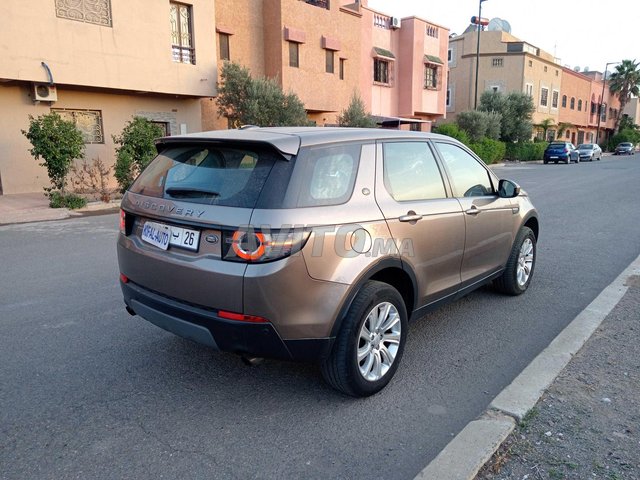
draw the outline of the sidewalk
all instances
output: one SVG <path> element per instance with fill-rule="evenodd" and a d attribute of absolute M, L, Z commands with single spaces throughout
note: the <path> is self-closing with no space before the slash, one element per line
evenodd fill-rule
<path fill-rule="evenodd" d="M 71 210 L 64 208 L 53 209 L 49 207 L 49 202 L 47 197 L 42 193 L 32 193 L 0 195 L 0 225 L 42 221 L 59 220 L 75 216 L 79 216 L 91 214 L 96 212 L 105 213 L 116 212 L 119 207 L 120 200 L 115 200 L 108 203 L 100 202 L 90 202 L 86 207 L 76 210 Z"/>
<path fill-rule="evenodd" d="M 530 412 L 519 423 L 511 434 L 477 476 L 477 480 L 498 479 L 536 480 L 541 479 L 604 479 L 613 480 L 640 479 L 640 275 L 632 275 L 625 283 L 629 288 L 623 297 L 580 351 L 570 362 Z"/>

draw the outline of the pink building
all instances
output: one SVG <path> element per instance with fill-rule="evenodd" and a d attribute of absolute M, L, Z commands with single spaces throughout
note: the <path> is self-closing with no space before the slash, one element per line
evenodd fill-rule
<path fill-rule="evenodd" d="M 381 117 L 384 126 L 400 126 L 407 129 L 427 131 L 431 130 L 431 122 L 444 117 L 446 108 L 447 76 L 446 60 L 447 58 L 449 29 L 416 17 L 398 19 L 368 8 L 366 0 L 362 0 L 360 6 L 362 17 L 362 27 L 360 83 L 360 94 L 371 113 L 375 116 Z"/>

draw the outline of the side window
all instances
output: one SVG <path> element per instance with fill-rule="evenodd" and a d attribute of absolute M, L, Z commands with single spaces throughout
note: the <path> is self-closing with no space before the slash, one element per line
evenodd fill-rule
<path fill-rule="evenodd" d="M 426 142 L 388 142 L 383 145 L 384 157 L 383 162 L 385 187 L 391 196 L 397 201 L 410 201 L 446 198 L 446 193 L 441 175 L 434 156 Z"/>
<path fill-rule="evenodd" d="M 306 207 L 343 204 L 349 200 L 353 191 L 357 173 L 361 148 L 361 144 L 349 144 L 349 145 L 313 147 L 302 149 L 298 155 L 294 172 L 287 191 L 285 204 L 286 208 L 297 207 Z"/>
<path fill-rule="evenodd" d="M 492 185 L 489 174 L 485 168 L 473 157 L 463 149 L 455 145 L 446 143 L 435 143 L 445 163 L 450 174 L 455 195 L 459 197 L 470 197 L 490 195 L 494 194 Z"/>

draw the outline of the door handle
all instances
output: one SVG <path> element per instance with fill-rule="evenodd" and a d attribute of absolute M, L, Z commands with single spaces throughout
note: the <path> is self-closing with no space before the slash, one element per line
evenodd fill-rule
<path fill-rule="evenodd" d="M 422 215 L 418 214 L 417 215 L 414 211 L 410 211 L 405 215 L 403 215 L 399 217 L 399 221 L 402 222 L 416 222 L 421 219 L 422 219 Z"/>
<path fill-rule="evenodd" d="M 482 210 L 478 209 L 475 205 L 472 205 L 470 208 L 465 211 L 466 214 L 471 215 L 476 215 L 482 212 L 480 211 Z"/>

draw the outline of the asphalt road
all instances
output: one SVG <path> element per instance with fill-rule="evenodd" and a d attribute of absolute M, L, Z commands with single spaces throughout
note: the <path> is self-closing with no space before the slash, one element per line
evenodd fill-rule
<path fill-rule="evenodd" d="M 118 216 L 110 215 L 0 228 L 0 479 L 127 478 L 378 478 L 411 479 L 465 424 L 481 413 L 495 396 L 608 284 L 640 253 L 640 155 L 621 158 L 606 157 L 600 162 L 575 165 L 527 165 L 495 169 L 501 176 L 516 180 L 530 193 L 541 215 L 541 233 L 535 277 L 529 291 L 521 297 L 504 297 L 485 288 L 412 324 L 402 364 L 393 382 L 381 393 L 364 401 L 343 397 L 324 385 L 315 366 L 272 361 L 250 368 L 233 355 L 217 353 L 174 336 L 123 311 L 114 246 Z"/>

